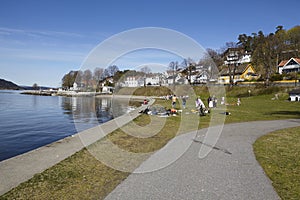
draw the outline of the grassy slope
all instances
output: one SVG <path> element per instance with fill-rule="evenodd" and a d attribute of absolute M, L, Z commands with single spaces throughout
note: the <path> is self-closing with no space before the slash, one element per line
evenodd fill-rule
<path fill-rule="evenodd" d="M 264 169 L 266 173 L 270 178 L 273 182 L 274 187 L 282 199 L 300 199 L 300 131 L 299 127 L 276 131 L 263 136 L 256 141 L 254 145 L 254 149 L 257 159 Z"/>
<path fill-rule="evenodd" d="M 0 199 L 102 199 L 130 174 L 129 173 L 116 170 L 106 166 L 98 160 L 86 149 L 84 149 L 54 166 L 41 173 L 36 175 L 31 179 L 21 184 L 7 193 L 0 197 Z M 122 130 L 118 129 L 103 139 L 112 141 L 122 148 L 134 152 L 152 152 L 159 149 L 167 143 L 170 139 L 174 137 L 178 126 L 179 117 L 171 117 L 166 119 L 167 123 L 161 131 L 153 137 L 145 139 L 138 139 L 129 135 L 125 134 Z M 142 115 L 126 126 L 130 126 L 134 123 L 144 126 L 150 123 L 150 117 L 147 115 Z M 144 160 L 138 160 L 133 165 L 137 166 Z M 159 104 L 168 106 L 169 102 L 163 101 Z M 96 143 L 90 147 L 96 146 L 98 145 Z"/>
<path fill-rule="evenodd" d="M 86 150 L 82 150 L 74 155 L 40 174 L 35 175 L 32 179 L 24 183 L 2 196 L 0 199 L 86 199 L 103 198 L 125 178 L 129 175 L 129 173 L 121 172 L 105 166 L 96 159 Z M 287 97 L 287 93 L 279 93 L 280 100 L 271 100 L 274 95 L 273 90 L 269 91 L 262 91 L 254 88 L 249 98 L 246 87 L 232 90 L 227 93 L 227 100 L 231 105 L 226 108 L 232 114 L 226 117 L 226 123 L 259 120 L 268 120 L 292 118 L 300 118 L 300 104 L 297 102 L 286 102 Z M 110 140 L 117 144 L 123 148 L 135 152 L 147 152 L 152 151 L 161 147 L 174 137 L 174 132 L 178 131 L 178 124 L 181 118 L 172 117 L 167 119 L 167 122 L 162 130 L 153 137 L 145 139 L 139 139 L 127 135 L 119 129 L 108 136 Z M 196 94 L 201 96 L 206 104 L 205 100 L 209 95 L 207 88 L 195 88 Z M 144 115 L 134 121 L 141 126 L 147 125 L 150 121 L 150 116 Z M 200 117 L 200 127 L 207 127 L 210 121 L 210 116 Z M 170 101 L 158 101 L 157 103 L 170 108 Z M 238 106 L 234 105 L 236 101 L 237 97 L 241 97 L 242 105 Z M 219 108 L 212 111 L 217 116 L 223 117 Z M 258 95 L 261 93 L 272 93 L 265 95 Z M 184 130 L 188 131 L 190 127 L 186 126 Z M 274 92 L 279 92 L 276 88 Z M 148 93 L 153 95 L 153 91 Z M 193 104 L 192 100 L 189 104 Z"/>

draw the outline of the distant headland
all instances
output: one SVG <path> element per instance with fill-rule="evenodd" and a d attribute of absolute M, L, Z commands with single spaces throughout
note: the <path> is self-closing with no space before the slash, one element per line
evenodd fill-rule
<path fill-rule="evenodd" d="M 2 79 L 0 79 L 0 90 L 21 90 L 25 89 L 21 87 L 14 83 L 13 82 Z"/>

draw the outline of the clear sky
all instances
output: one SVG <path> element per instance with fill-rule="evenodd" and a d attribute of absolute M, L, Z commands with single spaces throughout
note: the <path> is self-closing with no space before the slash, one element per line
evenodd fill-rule
<path fill-rule="evenodd" d="M 274 32 L 277 25 L 282 25 L 288 29 L 300 24 L 299 10 L 300 4 L 299 0 L 276 1 L 272 0 L 254 0 L 250 1 L 230 0 L 196 1 L 186 0 L 182 1 L 170 0 L 134 0 L 130 1 L 102 0 L 34 0 L 0 0 L 0 77 L 14 82 L 21 85 L 31 85 L 35 84 L 55 87 L 60 86 L 61 78 L 71 70 L 78 70 L 90 51 L 107 38 L 124 31 L 135 28 L 148 27 L 159 27 L 171 29 L 182 33 L 193 39 L 205 48 L 219 49 L 227 42 L 236 42 L 238 35 L 244 33 L 249 34 L 261 30 L 265 33 Z M 125 60 L 121 69 L 129 67 Z"/>

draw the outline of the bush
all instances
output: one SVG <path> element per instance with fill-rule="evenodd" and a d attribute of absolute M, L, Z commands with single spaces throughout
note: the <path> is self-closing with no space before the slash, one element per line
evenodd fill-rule
<path fill-rule="evenodd" d="M 283 80 L 283 75 L 281 74 L 273 74 L 270 79 L 272 81 L 279 81 Z"/>

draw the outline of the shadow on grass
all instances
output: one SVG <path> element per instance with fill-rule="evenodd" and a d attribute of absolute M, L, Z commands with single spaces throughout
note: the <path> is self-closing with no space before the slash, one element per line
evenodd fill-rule
<path fill-rule="evenodd" d="M 273 115 L 285 117 L 288 116 L 293 116 L 295 118 L 300 118 L 300 111 L 275 111 L 273 112 L 268 112 L 264 114 L 267 115 Z"/>

